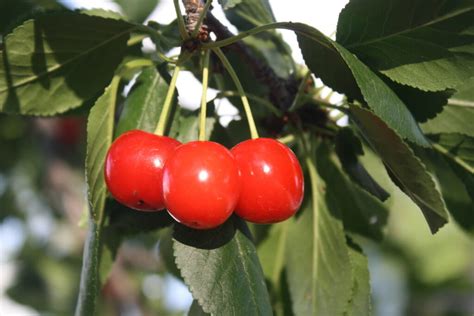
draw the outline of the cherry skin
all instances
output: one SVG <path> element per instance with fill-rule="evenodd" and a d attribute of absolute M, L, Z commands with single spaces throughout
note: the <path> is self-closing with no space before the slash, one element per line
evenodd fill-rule
<path fill-rule="evenodd" d="M 231 149 L 239 168 L 242 184 L 242 188 L 235 213 L 244 219 L 253 223 L 264 224 L 280 222 L 294 215 L 301 205 L 304 191 L 304 182 L 302 170 L 299 162 L 295 155 L 288 147 L 273 139 L 265 138 L 259 138 L 251 140 L 247 140 L 238 144 Z"/>
<path fill-rule="evenodd" d="M 163 188 L 165 205 L 171 216 L 181 223 L 189 227 L 197 229 L 208 229 L 216 227 L 222 224 L 231 216 L 238 199 L 241 185 L 237 166 L 233 157 L 229 150 L 218 143 L 207 141 L 194 141 L 179 146 L 169 158 L 165 164 L 163 176 Z"/>
<path fill-rule="evenodd" d="M 115 199 L 121 203 L 133 209 L 144 211 L 155 211 L 164 209 L 162 182 L 164 163 L 170 155 L 181 143 L 173 138 L 161 136 L 138 130 L 131 130 L 118 137 L 112 144 L 108 151 L 106 158 L 104 171 L 106 184 L 110 192 Z"/>

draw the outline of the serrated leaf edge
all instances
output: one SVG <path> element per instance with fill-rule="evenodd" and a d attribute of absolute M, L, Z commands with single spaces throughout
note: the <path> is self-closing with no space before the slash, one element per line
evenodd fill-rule
<path fill-rule="evenodd" d="M 445 213 L 445 218 L 436 212 L 433 212 L 441 217 L 445 219 L 445 223 L 432 231 L 433 235 L 449 221 L 449 213 L 442 195 L 436 185 L 433 176 L 428 171 L 426 166 L 418 156 L 414 152 L 410 147 L 410 146 L 406 144 L 402 137 L 398 133 L 398 132 L 391 128 L 381 119 L 375 114 L 371 110 L 359 107 L 361 110 L 369 112 L 381 120 L 381 122 L 395 134 L 400 139 L 402 143 L 407 149 L 411 155 L 419 165 L 421 170 L 429 177 L 429 185 L 434 189 L 443 205 L 443 209 Z M 403 193 L 410 197 L 411 200 L 416 204 L 413 200 L 409 194 L 402 190 Z M 385 166 L 391 170 L 394 175 L 396 175 L 390 167 L 386 163 Z M 377 154 L 378 150 L 372 146 L 371 146 Z M 379 154 L 378 157 L 383 161 Z M 399 179 L 397 175 L 397 179 L 403 184 Z M 428 204 L 424 203 L 425 205 L 429 206 Z M 418 209 L 420 207 L 417 205 Z"/>

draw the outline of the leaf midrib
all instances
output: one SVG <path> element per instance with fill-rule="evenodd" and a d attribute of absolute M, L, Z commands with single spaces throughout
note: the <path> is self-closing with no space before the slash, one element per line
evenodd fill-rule
<path fill-rule="evenodd" d="M 372 39 L 362 42 L 355 43 L 345 46 L 346 48 L 351 49 L 357 48 L 363 46 L 369 45 L 377 42 L 384 41 L 393 37 L 407 33 L 412 32 L 421 28 L 430 26 L 437 23 L 442 22 L 448 19 L 453 18 L 457 16 L 473 10 L 473 8 L 467 8 L 462 10 L 456 11 L 433 20 L 423 24 L 421 24 L 412 28 L 389 34 L 389 35 Z"/>
<path fill-rule="evenodd" d="M 272 272 L 272 280 L 274 284 L 279 284 L 280 278 L 280 272 L 282 271 L 285 261 L 285 253 L 287 237 L 288 233 L 289 223 L 287 220 L 286 222 L 282 223 L 281 230 L 279 235 L 275 258 L 275 262 L 273 271 Z"/>
<path fill-rule="evenodd" d="M 97 45 L 90 48 L 68 60 L 63 63 L 55 65 L 49 68 L 45 71 L 35 76 L 31 76 L 22 80 L 22 81 L 16 83 L 12 85 L 7 84 L 5 88 L 0 88 L 0 94 L 8 91 L 14 89 L 21 87 L 35 81 L 47 75 L 55 72 L 61 69 L 66 67 L 70 64 L 81 58 L 106 45 L 126 34 L 131 32 L 138 27 L 133 26 L 117 34 L 106 40 L 101 42 Z M 50 54 L 54 54 L 52 51 Z"/>
<path fill-rule="evenodd" d="M 155 92 L 154 90 L 148 89 L 148 92 L 147 92 L 144 100 L 145 108 L 141 111 L 138 123 L 139 126 L 142 126 L 145 116 L 145 113 L 148 112 L 150 105 L 151 107 L 150 101 Z M 152 83 L 151 81 L 150 87 L 156 87 L 157 83 L 159 83 L 161 78 L 157 73 L 154 73 L 153 76 Z"/>
<path fill-rule="evenodd" d="M 97 210 L 96 207 L 101 204 L 105 204 L 106 193 L 105 186 L 100 187 L 101 192 L 97 193 L 97 189 L 95 187 L 101 174 L 96 175 L 92 174 L 94 166 L 98 166 L 96 162 L 100 155 L 100 150 L 94 150 L 92 153 L 94 157 L 92 166 L 87 166 L 88 174 L 91 178 L 88 179 L 88 191 L 91 189 L 89 185 L 93 184 L 93 190 L 89 192 L 92 211 L 92 216 L 98 223 L 102 223 L 104 218 L 104 207 L 100 207 L 101 209 Z M 104 122 L 104 116 L 106 122 L 105 125 L 106 132 L 109 132 L 106 142 L 111 143 L 113 136 L 113 122 L 115 114 L 115 107 L 120 80 L 119 76 L 115 76 L 108 88 L 104 93 L 109 93 L 108 100 L 106 99 L 108 112 L 100 119 Z M 95 143 L 97 138 L 99 135 L 99 129 L 98 129 L 93 141 Z M 103 123 L 100 124 L 101 127 Z"/>
<path fill-rule="evenodd" d="M 316 310 L 316 298 L 317 286 L 315 280 L 317 280 L 318 262 L 319 238 L 319 198 L 318 177 L 316 169 L 314 164 L 310 157 L 306 157 L 306 165 L 307 165 L 310 178 L 312 199 L 313 223 L 313 234 L 312 257 L 313 261 L 312 264 L 312 269 L 311 273 L 313 282 L 311 282 L 311 306 L 313 314 Z"/>
<path fill-rule="evenodd" d="M 260 315 L 260 311 L 258 302 L 256 300 L 256 296 L 255 289 L 253 288 L 251 279 L 250 274 L 245 263 L 241 260 L 239 260 L 240 263 L 245 274 L 247 282 L 248 282 L 250 291 L 252 292 L 251 297 L 251 299 L 253 303 Z M 236 239 L 235 241 L 236 245 L 239 255 L 240 258 L 245 258 L 245 255 L 241 244 L 240 237 L 236 235 Z M 254 261 L 250 260 L 249 260 L 251 264 Z M 239 234 L 239 232 L 236 233 Z"/>

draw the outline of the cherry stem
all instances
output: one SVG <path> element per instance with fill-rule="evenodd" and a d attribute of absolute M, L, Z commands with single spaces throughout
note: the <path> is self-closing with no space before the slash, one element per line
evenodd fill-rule
<path fill-rule="evenodd" d="M 200 118 L 199 141 L 206 141 L 206 124 L 207 102 L 207 94 L 209 79 L 209 70 L 210 50 L 206 50 L 204 53 L 203 63 L 202 82 L 202 86 L 201 107 Z"/>
<path fill-rule="evenodd" d="M 294 142 L 296 138 L 294 134 L 290 134 L 283 137 L 278 138 L 277 140 L 283 144 L 287 145 Z"/>
<path fill-rule="evenodd" d="M 163 136 L 165 131 L 171 106 L 172 105 L 178 76 L 181 69 L 178 63 L 175 68 L 167 93 L 157 127 L 155 131 L 155 135 Z"/>
<path fill-rule="evenodd" d="M 211 49 L 219 58 L 224 66 L 231 77 L 234 83 L 241 98 L 246 115 L 249 126 L 251 137 L 253 140 L 259 137 L 257 129 L 252 113 L 250 105 L 240 81 L 234 69 L 220 48 L 216 47 Z"/>
<path fill-rule="evenodd" d="M 183 40 L 186 40 L 190 38 L 188 33 L 186 29 L 185 23 L 181 11 L 179 4 L 179 0 L 173 0 L 174 5 L 177 17 L 178 26 L 179 32 Z"/>
<path fill-rule="evenodd" d="M 198 20 L 194 30 L 193 31 L 191 35 L 191 38 L 195 38 L 198 34 L 201 26 L 203 22 L 212 3 L 212 0 L 207 0 L 207 1 L 199 18 L 199 20 Z"/>

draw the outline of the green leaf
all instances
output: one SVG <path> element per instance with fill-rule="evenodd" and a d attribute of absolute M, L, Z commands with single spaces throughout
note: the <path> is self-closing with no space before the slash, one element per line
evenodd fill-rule
<path fill-rule="evenodd" d="M 107 151 L 111 144 L 113 139 L 115 109 L 120 80 L 120 77 L 114 77 L 110 85 L 92 108 L 89 115 L 87 127 L 87 150 L 85 166 L 88 198 L 92 219 L 97 223 L 101 222 L 104 217 L 103 213 L 107 191 L 103 174 L 105 159 Z"/>
<path fill-rule="evenodd" d="M 245 30 L 253 27 L 271 23 L 275 22 L 276 20 L 269 2 L 268 0 L 239 0 L 237 1 L 233 1 L 233 6 L 226 9 L 229 9 L 225 11 L 226 16 L 232 24 L 236 25 L 240 30 Z"/>
<path fill-rule="evenodd" d="M 325 198 L 325 202 L 328 208 L 332 211 L 337 210 L 337 214 L 341 214 L 345 229 L 352 232 L 374 239 L 379 240 L 383 239 L 383 228 L 387 222 L 388 212 L 381 202 L 374 197 L 351 182 L 342 172 L 339 167 L 335 164 L 334 157 L 331 157 L 328 146 L 323 145 L 319 148 L 316 161 L 319 174 L 326 184 Z"/>
<path fill-rule="evenodd" d="M 456 89 L 459 91 L 449 100 L 449 103 L 441 113 L 433 119 L 425 123 L 421 126 L 424 132 L 428 134 L 453 133 L 459 133 L 474 137 L 474 117 L 474 77 Z"/>
<path fill-rule="evenodd" d="M 184 143 L 198 139 L 199 125 L 199 110 L 192 111 L 181 109 L 177 124 L 178 128 L 175 136 L 180 142 Z M 212 133 L 217 120 L 214 114 L 214 109 L 208 105 L 208 109 L 206 119 L 206 139 L 209 139 Z"/>
<path fill-rule="evenodd" d="M 301 215 L 295 220 L 291 220 L 288 234 L 286 264 L 288 282 L 293 304 L 294 315 L 309 315 L 313 316 L 328 315 L 343 315 L 351 298 L 352 286 L 350 258 L 348 252 L 342 222 L 339 218 L 341 214 L 335 214 L 328 209 L 324 199 L 325 185 L 318 175 L 314 166 L 314 162 L 307 160 L 308 167 L 311 180 L 311 203 L 301 210 Z"/>
<path fill-rule="evenodd" d="M 292 77 L 296 72 L 296 66 L 291 54 L 291 49 L 288 44 L 284 41 L 280 33 L 274 30 L 270 30 L 247 37 L 243 41 L 247 47 L 246 49 L 234 49 L 237 53 L 235 64 L 232 59 L 232 55 L 230 60 L 234 66 L 242 70 L 249 80 L 241 80 L 243 84 L 247 91 L 256 90 L 257 87 L 265 92 L 252 92 L 253 94 L 261 96 L 269 94 L 269 99 L 273 102 L 275 106 L 286 109 L 290 107 L 294 97 L 294 92 L 291 90 L 296 90 L 298 85 L 297 81 Z M 225 11 L 226 18 L 240 31 L 246 31 L 252 28 L 275 22 L 275 18 L 271 7 L 268 0 L 243 0 L 235 6 Z M 251 58 L 246 57 L 249 52 Z M 248 86 L 253 90 L 247 90 Z M 251 72 L 245 74 L 246 70 Z M 251 66 L 243 65 L 241 64 L 247 64 Z"/>
<path fill-rule="evenodd" d="M 350 97 L 365 101 L 375 114 L 379 117 L 389 126 L 396 131 L 404 138 L 426 147 L 428 143 L 410 112 L 394 92 L 375 74 L 355 56 L 340 45 L 334 42 L 315 29 L 302 24 L 294 24 L 292 28 L 298 34 L 298 41 L 306 63 L 313 73 L 335 90 L 346 94 Z"/>
<path fill-rule="evenodd" d="M 105 284 L 114 263 L 118 250 L 126 238 L 136 235 L 152 232 L 171 226 L 174 222 L 172 218 L 166 211 L 154 212 L 138 212 L 123 205 L 113 199 L 108 199 L 106 202 L 105 211 L 108 215 L 108 219 L 107 223 L 102 230 L 102 258 L 100 264 L 100 284 Z"/>
<path fill-rule="evenodd" d="M 159 51 L 164 52 L 164 53 L 169 51 L 173 48 L 181 45 L 181 37 L 179 32 L 177 20 L 175 19 L 174 21 L 166 25 L 160 24 L 154 21 L 149 21 L 147 25 L 157 30 L 157 36 L 150 37 L 154 43 Z"/>
<path fill-rule="evenodd" d="M 383 161 L 396 184 L 416 203 L 423 213 L 433 234 L 448 221 L 448 217 L 447 212 L 440 194 L 436 188 L 433 180 L 422 163 L 414 154 L 408 145 L 404 143 L 397 133 L 390 129 L 384 122 L 367 110 L 352 105 L 351 110 L 352 118 L 360 129 L 369 143 L 379 155 Z"/>
<path fill-rule="evenodd" d="M 245 44 L 252 49 L 256 57 L 266 61 L 267 65 L 273 69 L 277 75 L 284 78 L 288 78 L 295 70 L 294 62 L 291 55 L 291 48 L 285 42 L 280 34 L 275 31 L 270 31 L 257 34 L 244 39 Z M 268 0 L 243 0 L 235 6 L 225 11 L 226 16 L 232 24 L 236 26 L 238 30 L 245 31 L 255 27 L 271 23 L 276 22 L 272 9 Z"/>
<path fill-rule="evenodd" d="M 474 9 L 474 3 L 469 0 L 454 0 L 450 1 L 440 0 L 399 1 L 357 0 L 352 0 L 340 13 L 337 31 L 337 41 L 354 53 L 369 66 L 381 72 L 394 81 L 427 91 L 438 91 L 456 87 L 472 76 L 474 69 L 474 35 L 473 31 Z"/>
<path fill-rule="evenodd" d="M 0 4 L 0 43 L 1 41 L 1 35 L 4 35 L 11 28 L 21 23 L 25 20 L 30 18 L 34 13 L 40 12 L 44 10 L 65 10 L 63 5 L 54 0 L 43 0 L 39 1 L 21 0 L 2 0 Z"/>
<path fill-rule="evenodd" d="M 108 149 L 113 140 L 113 131 L 116 102 L 120 80 L 118 77 L 114 77 L 110 85 L 99 99 L 91 110 L 88 121 L 87 132 L 86 179 L 90 214 L 88 235 L 84 249 L 83 264 L 78 302 L 76 308 L 76 315 L 93 315 L 95 310 L 95 303 L 100 287 L 99 281 L 100 277 L 99 272 L 101 257 L 102 231 L 105 215 L 105 202 L 107 193 L 103 173 L 105 158 Z"/>
<path fill-rule="evenodd" d="M 167 211 L 147 212 L 138 212 L 123 205 L 115 200 L 111 199 L 107 202 L 108 222 L 104 229 L 106 231 L 112 235 L 118 236 L 122 238 L 134 235 L 156 231 L 156 230 L 170 226 L 174 221 Z"/>
<path fill-rule="evenodd" d="M 335 150 L 343 169 L 352 180 L 381 201 L 385 201 L 390 195 L 376 182 L 363 165 L 359 162 L 358 156 L 363 156 L 364 154 L 362 144 L 360 140 L 348 126 L 344 128 L 341 128 L 336 136 L 335 143 Z"/>
<path fill-rule="evenodd" d="M 445 107 L 443 112 L 433 119 L 421 125 L 422 130 L 427 134 L 454 133 L 459 133 L 474 137 L 474 107 L 468 107 L 449 105 Z"/>
<path fill-rule="evenodd" d="M 76 12 L 79 12 L 83 14 L 105 18 L 119 20 L 126 20 L 125 16 L 118 12 L 99 8 L 94 8 L 90 9 L 82 9 Z"/>
<path fill-rule="evenodd" d="M 221 4 L 222 8 L 225 10 L 226 10 L 233 7 L 238 4 L 242 2 L 242 0 L 218 0 L 219 4 Z"/>
<path fill-rule="evenodd" d="M 163 104 L 169 87 L 169 81 L 164 78 L 154 67 L 146 67 L 137 79 L 125 102 L 124 108 L 121 114 L 120 119 L 117 125 L 116 134 L 117 136 L 129 130 L 136 129 L 142 130 L 150 132 L 154 132 L 156 128 L 162 109 Z M 177 103 L 177 97 L 175 95 L 172 107 L 175 108 Z"/>
<path fill-rule="evenodd" d="M 355 316 L 364 315 L 371 316 L 371 296 L 370 279 L 368 267 L 368 261 L 361 248 L 349 239 L 348 243 L 349 255 L 352 268 L 352 278 L 353 284 L 352 293 L 352 297 L 345 315 L 349 316 L 353 315 Z"/>
<path fill-rule="evenodd" d="M 172 237 L 173 231 L 172 227 L 163 230 L 160 235 L 159 244 L 158 249 L 159 247 L 159 252 L 160 258 L 165 264 L 167 273 L 170 273 L 178 279 L 182 280 L 183 282 L 182 277 L 178 268 L 176 265 L 175 261 L 173 245 L 174 243 Z"/>
<path fill-rule="evenodd" d="M 458 167 L 450 165 L 450 158 L 435 150 L 422 149 L 415 147 L 416 153 L 423 161 L 427 166 L 431 172 L 433 172 L 439 184 L 445 202 L 450 213 L 456 222 L 469 233 L 474 234 L 474 175 L 462 170 L 459 177 L 454 170 L 459 171 Z"/>
<path fill-rule="evenodd" d="M 188 315 L 189 316 L 206 316 L 210 314 L 206 313 L 205 313 L 199 304 L 196 300 L 194 300 L 191 305 Z"/>
<path fill-rule="evenodd" d="M 453 90 L 447 90 L 435 92 L 426 92 L 409 86 L 398 84 L 392 81 L 386 80 L 388 85 L 398 96 L 407 107 L 418 122 L 424 122 L 435 117 L 439 113 L 443 111 L 443 107 L 448 103 L 448 99 L 452 96 L 455 91 Z"/>
<path fill-rule="evenodd" d="M 258 254 L 270 293 L 273 309 L 275 315 L 293 315 L 291 301 L 285 268 L 285 264 L 287 260 L 286 255 L 286 251 L 288 239 L 288 232 L 290 225 L 290 221 L 287 220 L 281 223 L 274 224 L 270 226 L 268 234 L 258 245 Z M 255 228 L 262 228 L 266 226 L 259 225 Z"/>
<path fill-rule="evenodd" d="M 259 33 L 258 35 L 249 37 L 243 40 L 248 47 L 252 49 L 253 54 L 270 68 L 274 71 L 277 76 L 281 78 L 288 78 L 293 74 L 294 76 L 295 64 L 291 54 L 291 49 L 283 40 L 280 34 L 273 32 Z"/>
<path fill-rule="evenodd" d="M 258 246 L 258 253 L 264 274 L 267 279 L 272 282 L 274 286 L 279 286 L 280 277 L 285 265 L 286 258 L 285 253 L 288 234 L 288 230 L 290 221 L 286 221 L 271 226 L 269 234 Z"/>
<path fill-rule="evenodd" d="M 431 135 L 430 138 L 437 144 L 433 146 L 437 150 L 448 157 L 450 161 L 451 161 L 464 171 L 473 174 L 474 172 L 474 138 L 465 135 L 459 134 L 440 134 L 438 135 Z"/>
<path fill-rule="evenodd" d="M 151 13 L 158 4 L 159 0 L 113 0 L 119 4 L 122 9 L 124 13 L 130 20 L 135 21 L 141 23 L 145 21 L 145 20 Z"/>
<path fill-rule="evenodd" d="M 450 100 L 452 104 L 457 104 L 463 106 L 467 106 L 474 107 L 474 76 L 468 80 L 461 85 L 456 87 L 457 93 L 453 96 L 451 100 Z"/>
<path fill-rule="evenodd" d="M 0 111 L 4 112 L 39 115 L 51 115 L 64 112 L 80 106 L 88 100 L 98 95 L 110 81 L 116 68 L 126 53 L 129 34 L 136 27 L 124 21 L 101 18 L 84 14 L 64 12 L 40 16 L 34 20 L 27 21 L 21 26 L 17 28 L 5 38 L 4 50 L 0 52 Z"/>
<path fill-rule="evenodd" d="M 176 226 L 174 236 L 175 240 L 174 251 L 177 265 L 186 283 L 189 287 L 194 297 L 199 303 L 205 312 L 217 315 L 272 315 L 272 311 L 269 298 L 262 271 L 253 242 L 249 239 L 248 230 L 244 223 L 236 217 L 232 217 L 224 224 L 216 229 L 201 231 L 193 230 L 180 225 Z"/>

